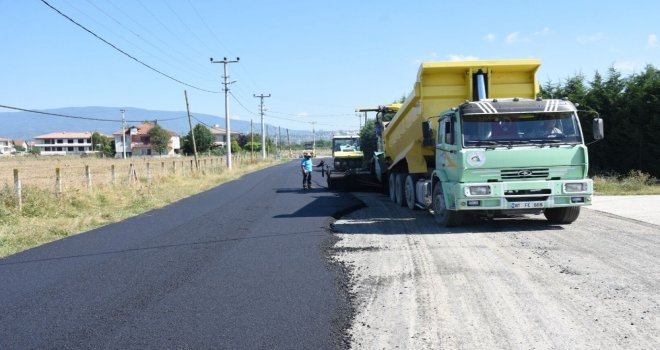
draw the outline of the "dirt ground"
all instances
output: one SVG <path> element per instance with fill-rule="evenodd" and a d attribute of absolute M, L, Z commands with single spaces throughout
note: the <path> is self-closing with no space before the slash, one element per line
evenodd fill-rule
<path fill-rule="evenodd" d="M 333 259 L 347 266 L 350 273 L 350 292 L 354 295 L 355 318 L 349 332 L 352 348 L 371 349 L 658 349 L 660 344 L 660 227 L 583 208 L 580 218 L 571 225 L 549 225 L 542 216 L 531 215 L 518 218 L 475 222 L 457 229 L 442 229 L 436 225 L 428 212 L 398 207 L 379 193 L 356 193 L 367 206 L 335 222 L 334 229 L 340 239 L 334 248 Z"/>

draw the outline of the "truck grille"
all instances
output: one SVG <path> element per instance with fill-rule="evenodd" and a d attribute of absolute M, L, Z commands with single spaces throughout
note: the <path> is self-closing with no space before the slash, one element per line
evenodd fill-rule
<path fill-rule="evenodd" d="M 501 170 L 501 179 L 522 179 L 533 178 L 531 179 L 540 178 L 547 178 L 549 175 L 549 168 L 535 168 L 533 169 L 513 169 Z"/>

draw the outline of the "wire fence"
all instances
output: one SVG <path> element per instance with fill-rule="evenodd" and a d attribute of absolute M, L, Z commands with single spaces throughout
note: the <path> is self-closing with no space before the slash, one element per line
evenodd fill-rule
<path fill-rule="evenodd" d="M 157 178 L 167 176 L 175 176 L 186 177 L 196 174 L 219 173 L 227 169 L 226 155 L 219 157 L 199 157 L 196 165 L 193 157 L 169 158 L 90 159 L 79 158 L 39 159 L 25 159 L 0 162 L 0 186 L 13 188 L 19 209 L 22 205 L 22 188 L 28 186 L 49 190 L 58 195 L 73 190 L 87 189 L 91 190 L 96 186 L 114 185 L 123 186 L 134 184 L 150 184 Z M 262 158 L 239 154 L 232 156 L 233 169 L 258 162 Z"/>

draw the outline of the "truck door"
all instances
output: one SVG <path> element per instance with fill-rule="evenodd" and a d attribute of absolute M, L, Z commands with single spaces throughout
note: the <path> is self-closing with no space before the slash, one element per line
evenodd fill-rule
<path fill-rule="evenodd" d="M 458 178 L 458 158 L 459 154 L 458 149 L 456 127 L 456 123 L 457 117 L 453 114 L 446 114 L 441 117 L 439 121 L 438 134 L 438 140 L 436 156 L 436 164 L 443 182 L 454 181 Z"/>

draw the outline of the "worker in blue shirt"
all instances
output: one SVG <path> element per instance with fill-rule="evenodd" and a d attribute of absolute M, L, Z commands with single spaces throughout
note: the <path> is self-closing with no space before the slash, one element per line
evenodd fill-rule
<path fill-rule="evenodd" d="M 313 167 L 313 165 L 310 154 L 306 152 L 303 153 L 303 158 L 301 161 L 301 167 L 303 178 L 303 189 L 311 189 L 311 179 Z"/>

